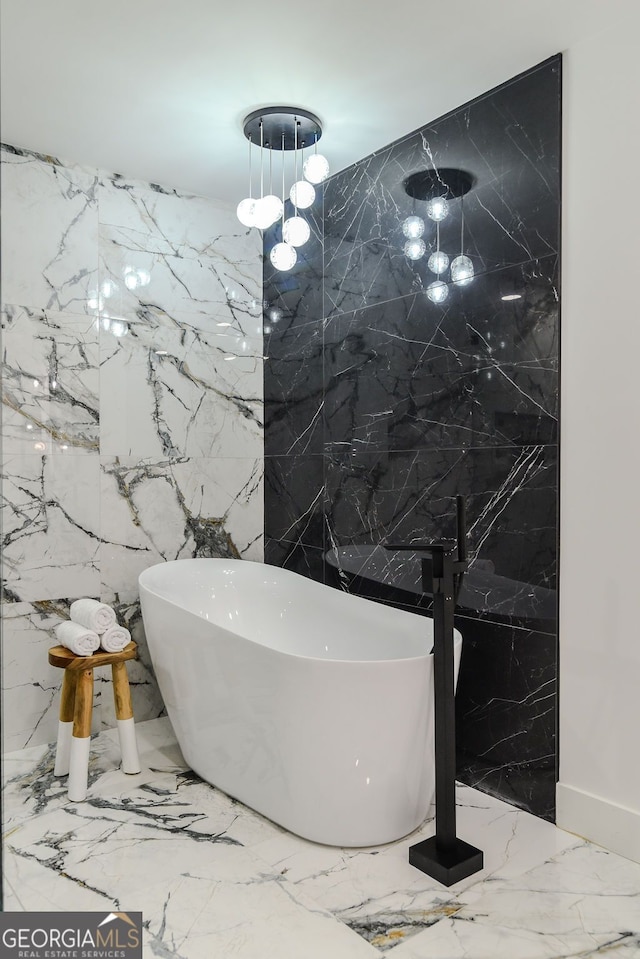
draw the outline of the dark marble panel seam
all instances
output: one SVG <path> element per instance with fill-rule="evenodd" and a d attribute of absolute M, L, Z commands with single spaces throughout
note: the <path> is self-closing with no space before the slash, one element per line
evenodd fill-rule
<path fill-rule="evenodd" d="M 381 307 L 391 303 L 404 301 L 421 296 L 426 297 L 426 289 L 415 289 L 403 295 L 383 300 L 376 300 L 370 303 L 365 303 L 361 306 L 344 310 L 337 308 L 332 308 L 329 314 L 324 321 L 327 326 L 334 320 L 342 318 L 346 315 L 363 312 L 368 309 Z M 494 269 L 484 270 L 475 274 L 476 279 L 483 276 L 488 276 L 512 270 L 516 268 L 523 269 L 535 263 L 543 264 L 550 260 L 559 258 L 560 250 L 551 252 L 539 257 L 534 257 L 514 263 L 503 265 Z M 337 262 L 341 259 L 346 259 L 354 254 L 350 252 L 331 259 L 329 263 Z M 447 309 L 446 300 L 442 308 Z M 325 296 L 323 283 L 323 298 Z"/>
<path fill-rule="evenodd" d="M 442 450 L 452 453 L 458 452 L 466 454 L 475 453 L 495 453 L 520 451 L 523 447 L 528 448 L 554 451 L 558 449 L 558 443 L 541 443 L 503 444 L 494 446 L 475 446 L 477 445 L 447 447 L 440 444 L 436 447 L 416 447 L 396 449 L 363 449 L 357 451 L 357 458 L 368 456 L 377 459 L 386 456 L 404 456 L 408 454 L 420 454 L 425 456 L 431 453 L 437 453 Z M 323 453 L 308 454 L 310 457 L 323 456 L 330 457 L 338 455 L 352 455 L 353 443 L 347 441 L 343 442 L 327 443 Z M 283 456 L 287 454 L 272 454 L 276 456 Z M 295 457 L 301 454 L 290 454 Z M 265 452 L 265 456 L 271 455 Z"/>
<path fill-rule="evenodd" d="M 272 327 L 271 333 L 266 335 L 273 337 L 280 333 L 288 333 L 305 329 L 306 327 L 326 323 L 326 318 L 322 316 L 318 316 L 315 318 L 305 319 L 291 324 L 287 326 L 281 319 L 275 323 L 267 318 L 264 319 L 268 326 L 270 323 Z"/>
<path fill-rule="evenodd" d="M 455 619 L 457 624 L 462 629 L 465 622 L 476 623 L 480 623 L 493 626 L 513 632 L 528 633 L 534 632 L 539 635 L 548 638 L 557 639 L 557 631 L 548 627 L 544 628 L 540 628 L 539 621 L 532 619 L 530 621 L 531 625 L 520 625 L 510 621 L 506 622 L 493 617 L 488 613 L 474 616 L 456 612 Z"/>
<path fill-rule="evenodd" d="M 269 453 L 265 448 L 264 459 L 283 460 L 283 459 L 298 460 L 302 459 L 309 460 L 316 460 L 327 456 L 327 452 L 314 452 L 310 453 L 304 452 L 278 453 Z"/>

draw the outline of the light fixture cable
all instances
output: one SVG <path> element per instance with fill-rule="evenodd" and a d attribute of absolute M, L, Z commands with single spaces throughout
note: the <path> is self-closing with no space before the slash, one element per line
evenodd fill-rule
<path fill-rule="evenodd" d="M 282 236 L 284 240 L 285 206 L 285 134 L 283 131 L 282 136 L 282 225 Z"/>
<path fill-rule="evenodd" d="M 260 183 L 260 192 L 261 200 L 264 196 L 264 126 L 262 120 L 260 122 L 260 136 L 261 158 Z"/>

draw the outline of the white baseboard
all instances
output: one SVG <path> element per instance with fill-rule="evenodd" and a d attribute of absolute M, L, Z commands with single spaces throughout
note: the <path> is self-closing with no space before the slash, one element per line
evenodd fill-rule
<path fill-rule="evenodd" d="M 563 783 L 558 783 L 556 789 L 556 823 L 558 827 L 594 842 L 617 854 L 640 863 L 640 811 L 627 808 Z"/>

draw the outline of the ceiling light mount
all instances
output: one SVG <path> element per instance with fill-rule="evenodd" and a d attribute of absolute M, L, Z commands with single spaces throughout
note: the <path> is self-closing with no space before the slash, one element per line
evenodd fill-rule
<path fill-rule="evenodd" d="M 264 148 L 274 150 L 291 150 L 305 148 L 316 143 L 322 137 L 322 125 L 320 120 L 315 114 L 299 108 L 287 106 L 271 106 L 263 109 L 254 111 L 245 118 L 243 126 L 244 136 L 254 144 L 260 144 L 262 135 Z"/>
<path fill-rule="evenodd" d="M 474 176 L 466 171 L 455 168 L 431 168 L 418 171 L 411 174 L 403 181 L 403 188 L 410 197 L 420 200 L 431 200 L 438 197 L 442 197 L 448 200 L 464 196 L 471 190 L 475 182 Z"/>

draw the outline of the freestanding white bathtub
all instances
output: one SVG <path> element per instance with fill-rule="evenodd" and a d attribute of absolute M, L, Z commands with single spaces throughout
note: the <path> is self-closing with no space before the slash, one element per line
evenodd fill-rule
<path fill-rule="evenodd" d="M 295 834 L 320 843 L 343 846 L 377 845 L 397 839 L 414 830 L 426 818 L 434 791 L 432 640 L 433 620 L 355 597 L 283 569 L 253 562 L 222 559 L 191 559 L 164 563 L 147 569 L 139 577 L 142 612 L 151 658 L 170 719 L 186 761 L 204 779 Z M 459 663 L 462 637 L 455 631 L 456 671 Z"/>

